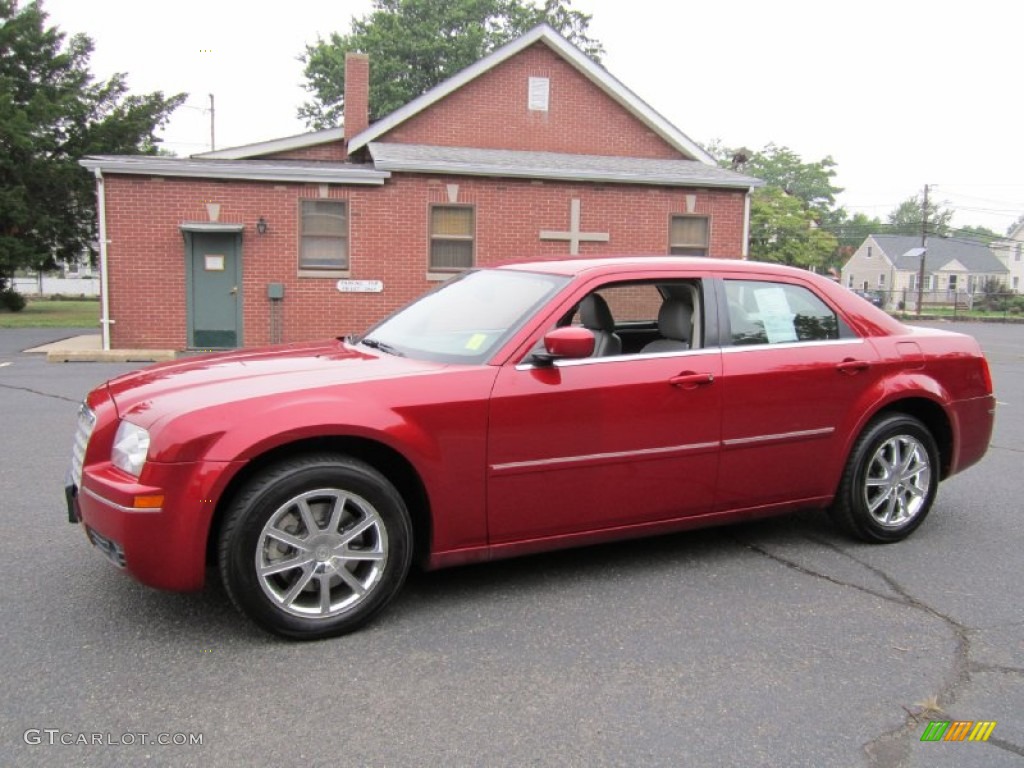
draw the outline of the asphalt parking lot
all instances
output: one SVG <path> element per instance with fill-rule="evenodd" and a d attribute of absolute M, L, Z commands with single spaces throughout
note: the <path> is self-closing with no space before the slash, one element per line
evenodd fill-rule
<path fill-rule="evenodd" d="M 49 364 L 20 350 L 61 337 L 59 330 L 0 331 L 0 578 L 4 588 L 0 675 L 6 687 L 0 712 L 0 765 L 561 766 L 1018 766 L 1024 763 L 1024 610 L 1021 603 L 1024 452 L 1024 326 L 961 324 L 953 327 L 978 337 L 990 359 L 1000 405 L 992 447 L 984 462 L 942 485 L 930 518 L 907 542 L 877 547 L 847 540 L 821 515 L 808 513 L 770 521 L 416 575 L 389 610 L 357 635 L 311 644 L 283 642 L 261 632 L 237 615 L 217 582 L 196 596 L 155 592 L 124 577 L 87 544 L 80 527 L 67 524 L 62 489 L 78 403 L 90 388 L 137 365 L 98 363 Z M 921 742 L 928 720 L 996 721 L 988 743 Z"/>

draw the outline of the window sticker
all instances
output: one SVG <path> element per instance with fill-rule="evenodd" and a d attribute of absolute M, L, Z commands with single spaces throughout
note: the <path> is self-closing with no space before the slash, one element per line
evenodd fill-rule
<path fill-rule="evenodd" d="M 755 289 L 754 294 L 761 320 L 764 326 L 769 343 L 773 344 L 777 343 L 794 342 L 798 340 L 794 322 L 795 314 L 791 311 L 783 287 L 775 287 Z"/>
<path fill-rule="evenodd" d="M 466 349 L 475 351 L 480 349 L 480 348 L 487 338 L 487 334 L 476 333 L 469 338 L 465 345 Z"/>

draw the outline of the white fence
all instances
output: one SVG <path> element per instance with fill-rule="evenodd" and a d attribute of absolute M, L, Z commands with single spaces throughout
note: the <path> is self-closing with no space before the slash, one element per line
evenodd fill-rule
<path fill-rule="evenodd" d="M 100 281 L 99 276 L 74 278 L 68 277 L 53 277 L 44 275 L 41 279 L 41 286 L 39 277 L 14 277 L 14 288 L 20 293 L 27 296 L 48 296 L 59 294 L 70 296 L 77 296 L 98 297 L 100 293 Z"/>

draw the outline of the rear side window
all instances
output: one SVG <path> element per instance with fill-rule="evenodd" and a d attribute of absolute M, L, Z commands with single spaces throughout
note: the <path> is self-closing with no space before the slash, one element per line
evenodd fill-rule
<path fill-rule="evenodd" d="M 735 345 L 773 344 L 831 340 L 852 335 L 841 319 L 812 291 L 802 286 L 765 281 L 725 280 L 731 343 Z"/>

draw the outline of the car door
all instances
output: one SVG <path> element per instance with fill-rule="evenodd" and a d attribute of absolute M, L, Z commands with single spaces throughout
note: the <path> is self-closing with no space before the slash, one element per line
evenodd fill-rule
<path fill-rule="evenodd" d="M 712 508 L 718 460 L 720 405 L 718 381 L 722 363 L 719 348 L 705 348 L 700 341 L 704 304 L 699 282 L 692 282 L 698 337 L 690 349 L 653 353 L 637 352 L 536 365 L 525 360 L 504 365 L 497 377 L 491 400 L 487 458 L 489 537 L 492 545 L 653 522 L 709 512 Z M 654 329 L 666 286 L 648 281 L 600 287 L 619 327 Z"/>
<path fill-rule="evenodd" d="M 722 383 L 722 450 L 716 511 L 821 499 L 834 493 L 844 458 L 846 425 L 858 396 L 881 375 L 873 345 L 855 335 L 835 311 L 806 284 L 773 280 L 726 279 L 719 292 L 725 320 Z"/>

